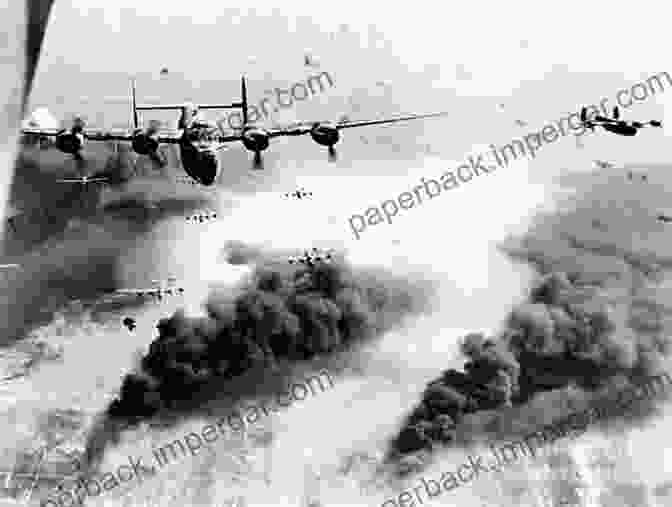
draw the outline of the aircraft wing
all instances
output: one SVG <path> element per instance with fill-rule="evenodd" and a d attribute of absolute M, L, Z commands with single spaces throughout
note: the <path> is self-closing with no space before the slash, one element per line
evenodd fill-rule
<path fill-rule="evenodd" d="M 132 141 L 133 137 L 132 132 L 118 132 L 84 129 L 84 136 L 87 140 L 98 141 Z M 165 130 L 158 132 L 158 142 L 164 144 L 175 144 L 179 142 L 183 132 L 176 130 Z"/>
<path fill-rule="evenodd" d="M 98 141 L 132 141 L 134 135 L 129 131 L 110 131 L 90 129 L 84 129 L 83 133 L 85 140 Z M 183 132 L 176 130 L 168 130 L 158 132 L 158 142 L 165 144 L 175 144 L 179 142 Z M 54 136 L 69 131 L 66 129 L 50 129 L 29 128 L 20 130 L 23 135 Z"/>
<path fill-rule="evenodd" d="M 216 136 L 216 140 L 221 143 L 225 143 L 237 141 L 242 141 L 243 137 L 239 134 L 236 134 L 232 135 L 218 135 Z"/>
<path fill-rule="evenodd" d="M 400 122 L 405 121 L 435 117 L 444 116 L 448 114 L 447 112 L 432 113 L 419 115 L 411 115 L 385 119 L 357 121 L 346 121 L 338 123 L 335 125 L 338 130 L 349 128 L 360 127 Z M 318 122 L 310 122 L 308 123 L 300 123 L 292 126 L 270 129 L 269 134 L 270 137 L 307 135 Z"/>
<path fill-rule="evenodd" d="M 50 129 L 30 128 L 21 129 L 21 134 L 26 135 L 52 136 L 55 136 L 64 131 L 63 129 Z"/>
<path fill-rule="evenodd" d="M 336 125 L 339 130 L 347 128 L 359 127 L 373 125 L 392 123 L 417 119 L 421 119 L 435 117 L 446 116 L 449 112 L 440 112 L 436 113 L 432 113 L 419 115 L 411 115 L 394 118 L 377 120 L 342 122 Z"/>
<path fill-rule="evenodd" d="M 156 292 L 156 289 L 120 289 L 115 291 L 115 293 L 119 294 L 130 295 L 150 295 Z"/>

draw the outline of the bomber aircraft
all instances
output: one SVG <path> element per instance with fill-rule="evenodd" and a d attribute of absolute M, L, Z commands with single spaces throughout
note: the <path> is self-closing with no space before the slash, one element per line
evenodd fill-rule
<path fill-rule="evenodd" d="M 315 267 L 318 263 L 327 262 L 332 259 L 332 255 L 330 252 L 322 253 L 316 248 L 312 248 L 310 252 L 305 250 L 303 255 L 298 257 L 292 257 L 288 260 L 289 264 L 303 264 L 309 267 Z"/>
<path fill-rule="evenodd" d="M 615 165 L 614 164 L 607 161 L 598 160 L 594 160 L 594 163 L 597 169 L 610 169 L 615 167 Z"/>
<path fill-rule="evenodd" d="M 84 176 L 80 178 L 66 178 L 55 180 L 59 183 L 79 183 L 85 185 L 88 183 L 97 183 L 101 182 L 103 183 L 109 181 L 109 179 L 105 177 L 94 177 Z"/>
<path fill-rule="evenodd" d="M 164 295 L 180 295 L 184 294 L 184 288 L 180 287 L 174 287 L 175 282 L 175 278 L 171 277 L 166 284 L 162 284 L 159 280 L 152 280 L 153 288 L 125 289 L 120 289 L 115 291 L 116 294 L 123 295 L 134 295 L 138 297 L 144 297 L 148 296 L 153 297 L 160 301 L 162 300 Z"/>
<path fill-rule="evenodd" d="M 624 136 L 634 136 L 642 128 L 646 126 L 659 127 L 663 127 L 660 121 L 654 120 L 644 123 L 635 121 L 627 122 L 620 119 L 620 111 L 618 106 L 613 107 L 613 118 L 609 118 L 599 115 L 595 115 L 593 119 L 588 119 L 587 114 L 587 107 L 582 107 L 580 115 L 580 120 L 582 125 L 589 128 L 594 131 L 595 126 L 600 126 L 606 130 L 613 133 Z"/>
<path fill-rule="evenodd" d="M 313 196 L 312 192 L 307 192 L 302 188 L 301 188 L 291 192 L 286 193 L 285 192 L 284 197 L 289 198 L 302 199 Z"/>
<path fill-rule="evenodd" d="M 253 168 L 262 169 L 261 153 L 269 147 L 270 139 L 278 137 L 308 135 L 317 143 L 328 147 L 329 159 L 336 160 L 334 145 L 340 140 L 340 131 L 344 129 L 434 117 L 445 116 L 447 112 L 403 116 L 386 119 L 355 121 L 341 120 L 337 122 L 300 122 L 287 126 L 271 128 L 265 128 L 249 121 L 246 82 L 244 75 L 241 79 L 242 102 L 229 104 L 201 105 L 192 104 L 136 105 L 135 80 L 131 81 L 131 98 L 133 114 L 133 131 L 129 133 L 86 129 L 82 119 L 76 118 L 71 130 L 30 128 L 21 129 L 23 135 L 55 136 L 55 145 L 62 152 L 72 154 L 80 168 L 84 166 L 82 151 L 85 141 L 130 141 L 134 152 L 148 156 L 162 166 L 166 164 L 158 152 L 159 144 L 178 144 L 184 171 L 193 179 L 206 186 L 213 185 L 217 180 L 221 166 L 216 152 L 225 148 L 227 143 L 240 141 L 247 150 L 254 153 Z M 243 119 L 241 128 L 233 130 L 233 135 L 224 135 L 216 125 L 198 118 L 199 111 L 207 109 L 226 109 L 241 108 Z M 139 125 L 138 112 L 145 110 L 181 110 L 176 130 L 160 130 L 157 124 L 151 122 L 146 130 Z"/>

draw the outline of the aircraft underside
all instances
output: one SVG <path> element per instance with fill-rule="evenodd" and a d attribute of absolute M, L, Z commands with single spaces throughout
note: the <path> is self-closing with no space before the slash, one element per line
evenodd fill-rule
<path fill-rule="evenodd" d="M 216 153 L 205 150 L 200 150 L 188 141 L 180 142 L 180 154 L 185 172 L 192 178 L 201 184 L 206 186 L 213 185 L 217 180 L 220 168 L 220 164 Z"/>

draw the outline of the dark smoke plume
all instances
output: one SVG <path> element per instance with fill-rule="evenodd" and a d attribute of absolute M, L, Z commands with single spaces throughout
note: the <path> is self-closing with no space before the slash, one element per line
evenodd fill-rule
<path fill-rule="evenodd" d="M 573 385 L 592 392 L 616 374 L 623 374 L 633 381 L 656 371 L 664 349 L 663 342 L 635 342 L 633 334 L 619 328 L 606 301 L 597 297 L 581 302 L 576 301 L 585 297 L 585 289 L 574 284 L 565 273 L 554 272 L 545 276 L 530 293 L 529 301 L 518 306 L 511 312 L 506 327 L 498 336 L 489 338 L 480 333 L 469 333 L 462 341 L 461 350 L 466 359 L 462 372 L 451 368 L 427 385 L 421 401 L 408 417 L 399 434 L 392 442 L 389 458 L 401 458 L 412 453 L 431 450 L 434 445 L 456 443 L 458 424 L 469 414 L 524 404 L 539 393 Z"/>
<path fill-rule="evenodd" d="M 199 403 L 198 396 L 205 392 L 205 386 L 240 377 L 243 373 L 285 360 L 291 363 L 315 357 L 331 355 L 353 344 L 376 336 L 398 324 L 403 316 L 426 308 L 428 288 L 376 273 L 358 273 L 343 263 L 336 262 L 312 267 L 289 267 L 285 264 L 261 267 L 234 295 L 214 294 L 206 304 L 208 316 L 203 318 L 190 318 L 179 312 L 157 324 L 159 335 L 140 362 L 138 370 L 125 376 L 118 398 L 109 405 L 107 419 L 130 424 L 152 416 L 166 409 L 176 410 Z"/>
<path fill-rule="evenodd" d="M 501 331 L 491 338 L 475 332 L 463 338 L 461 351 L 466 360 L 462 370 L 450 369 L 428 384 L 419 403 L 406 418 L 399 433 L 390 442 L 387 458 L 401 475 L 423 468 L 433 456 L 432 450 L 438 446 L 461 445 L 484 436 L 507 438 L 533 431 L 581 405 L 590 404 L 601 394 L 615 392 L 638 383 L 646 377 L 663 374 L 663 362 L 671 347 L 664 333 L 668 307 L 656 299 L 655 283 L 660 282 L 661 268 L 672 265 L 672 255 L 667 254 L 669 239 L 648 233 L 648 243 L 633 241 L 636 233 L 651 228 L 649 216 L 640 202 L 617 200 L 618 208 L 601 209 L 600 204 L 614 201 L 614 182 L 599 186 L 593 183 L 587 192 L 577 194 L 574 204 L 560 213 L 541 216 L 522 239 L 510 238 L 501 246 L 511 257 L 533 265 L 542 277 L 530 291 L 527 301 L 514 307 Z M 623 421 L 645 416 L 656 408 L 653 402 L 640 402 Z M 596 229 L 593 223 L 596 217 L 609 226 Z"/>

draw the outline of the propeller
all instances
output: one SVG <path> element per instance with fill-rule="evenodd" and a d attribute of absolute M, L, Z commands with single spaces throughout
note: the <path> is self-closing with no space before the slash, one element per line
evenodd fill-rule
<path fill-rule="evenodd" d="M 155 152 L 150 152 L 149 157 L 152 162 L 158 165 L 159 169 L 165 168 L 167 162 L 166 158 L 162 151 L 160 146 Z M 149 125 L 147 129 L 147 135 L 150 136 L 157 134 L 161 126 L 161 121 L 154 119 L 149 121 Z"/>
<path fill-rule="evenodd" d="M 657 120 L 652 120 L 649 122 L 651 126 L 656 127 L 662 127 L 662 122 L 661 122 Z"/>
<path fill-rule="evenodd" d="M 166 156 L 161 149 L 160 144 L 155 151 L 150 151 L 145 155 L 150 159 L 153 168 L 163 169 L 167 164 Z M 149 121 L 148 127 L 144 130 L 144 135 L 150 137 L 155 136 L 161 128 L 161 121 L 154 119 Z M 134 170 L 135 174 L 138 174 L 138 166 L 137 168 L 138 159 L 136 155 L 134 166 Z"/>
<path fill-rule="evenodd" d="M 586 107 L 582 107 L 580 114 L 580 118 L 581 122 L 586 122 L 587 118 L 587 109 Z"/>
<path fill-rule="evenodd" d="M 70 133 L 74 135 L 81 134 L 86 127 L 86 121 L 81 116 L 77 115 L 72 118 L 72 124 L 70 128 Z M 73 153 L 73 157 L 77 169 L 80 173 L 84 170 L 86 166 L 86 162 L 82 155 L 81 150 Z"/>
<path fill-rule="evenodd" d="M 620 116 L 620 110 L 618 106 L 615 106 L 613 109 L 613 118 L 617 120 Z"/>
<path fill-rule="evenodd" d="M 332 145 L 328 147 L 328 158 L 329 162 L 336 162 L 338 159 L 338 155 L 336 150 L 334 146 Z"/>
<path fill-rule="evenodd" d="M 77 152 L 73 154 L 73 158 L 75 161 L 76 167 L 79 172 L 83 172 L 86 167 L 86 162 L 82 155 L 81 156 L 81 152 Z"/>
<path fill-rule="evenodd" d="M 256 170 L 262 170 L 263 168 L 263 158 L 260 151 L 256 151 L 254 154 L 252 167 Z"/>

